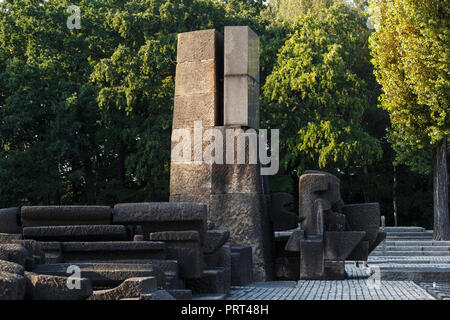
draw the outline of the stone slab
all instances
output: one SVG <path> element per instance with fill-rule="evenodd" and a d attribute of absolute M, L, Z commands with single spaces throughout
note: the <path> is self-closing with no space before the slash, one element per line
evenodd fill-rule
<path fill-rule="evenodd" d="M 223 35 L 212 28 L 208 30 L 203 30 L 181 33 L 178 34 L 177 51 L 177 63 L 191 62 L 207 60 L 221 60 L 223 55 L 222 51 L 223 47 Z"/>
<path fill-rule="evenodd" d="M 21 275 L 4 272 L 0 272 L 0 300 L 23 300 L 25 295 L 26 286 L 26 282 L 25 277 Z"/>
<path fill-rule="evenodd" d="M 23 277 L 24 273 L 24 269 L 22 265 L 13 262 L 2 260 L 0 260 L 0 273 L 3 272 L 13 274 L 22 275 Z"/>
<path fill-rule="evenodd" d="M 94 291 L 88 300 L 120 300 L 126 298 L 135 298 L 139 297 L 143 294 L 149 293 L 157 289 L 157 282 L 156 278 L 152 277 L 135 277 L 127 279 L 118 286 L 114 288 L 110 289 L 100 290 Z"/>
<path fill-rule="evenodd" d="M 219 230 L 215 229 L 217 230 L 208 230 L 206 234 L 206 237 L 205 242 L 203 246 L 203 252 L 206 254 L 210 254 L 215 252 L 221 248 L 228 240 L 230 236 L 230 232 L 227 230 Z"/>
<path fill-rule="evenodd" d="M 27 227 L 23 228 L 23 234 L 25 239 L 32 239 L 42 241 L 115 241 L 122 241 L 129 240 L 128 232 L 126 227 L 121 225 L 71 225 L 69 226 L 53 226 L 31 227 Z"/>
<path fill-rule="evenodd" d="M 158 265 L 148 264 L 110 263 L 89 263 L 78 262 L 74 263 L 46 264 L 36 266 L 33 272 L 40 274 L 43 274 L 59 276 L 67 276 L 72 274 L 67 273 L 69 266 L 76 266 L 80 268 L 80 277 L 86 278 L 91 280 L 94 287 L 108 287 L 117 286 L 127 279 L 138 277 L 154 277 L 157 282 L 157 286 L 161 287 L 165 285 L 165 276 L 163 271 Z"/>
<path fill-rule="evenodd" d="M 225 272 L 224 268 L 208 268 L 203 271 L 202 277 L 195 279 L 190 279 L 186 281 L 186 287 L 191 290 L 193 294 L 210 293 L 224 293 L 224 294 L 228 293 L 225 283 Z"/>
<path fill-rule="evenodd" d="M 107 206 L 25 206 L 21 208 L 22 223 L 23 227 L 44 226 L 71 225 L 106 225 L 111 223 L 111 208 Z"/>
<path fill-rule="evenodd" d="M 300 279 L 305 280 L 313 280 L 322 279 L 324 275 L 324 261 L 323 244 L 322 240 L 313 240 L 305 239 L 300 241 L 300 245 L 301 249 L 300 254 Z"/>
<path fill-rule="evenodd" d="M 253 282 L 253 264 L 252 260 L 253 258 L 252 251 L 252 247 L 248 246 L 237 246 L 233 245 L 231 248 L 231 262 L 232 260 L 231 269 L 231 282 L 233 286 L 240 285 L 247 285 Z"/>
<path fill-rule="evenodd" d="M 349 256 L 359 243 L 366 235 L 365 231 L 346 231 L 330 232 L 328 231 L 324 233 L 324 259 L 329 260 L 334 260 L 343 261 Z"/>
<path fill-rule="evenodd" d="M 166 259 L 166 250 L 164 242 L 134 241 L 111 241 L 109 242 L 63 242 L 62 245 L 63 260 L 67 262 L 77 260 L 88 260 L 92 261 L 99 260 L 107 260 L 111 261 L 123 259 Z"/>
<path fill-rule="evenodd" d="M 206 61 L 184 62 L 186 63 L 177 64 L 176 68 L 175 87 L 175 96 L 185 96 L 212 93 L 217 93 L 219 88 L 216 80 L 217 78 L 216 62 L 213 60 L 204 60 Z"/>

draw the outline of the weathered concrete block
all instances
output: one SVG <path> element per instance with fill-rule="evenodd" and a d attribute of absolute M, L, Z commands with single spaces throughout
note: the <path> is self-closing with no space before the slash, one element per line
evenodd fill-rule
<path fill-rule="evenodd" d="M 226 26 L 224 32 L 224 76 L 233 75 L 250 75 L 254 80 L 259 82 L 259 38 L 256 33 L 254 33 L 252 29 L 247 26 Z"/>
<path fill-rule="evenodd" d="M 222 194 L 245 193 L 250 193 L 263 194 L 263 183 L 260 171 L 260 164 L 212 164 L 211 187 L 211 194 Z"/>
<path fill-rule="evenodd" d="M 61 276 L 45 275 L 28 272 L 26 272 L 27 285 L 26 286 L 26 295 L 28 299 L 35 300 L 84 300 L 92 294 L 92 285 L 90 280 L 85 278 L 70 278 Z M 69 286 L 73 280 L 78 281 L 80 287 L 70 289 Z"/>
<path fill-rule="evenodd" d="M 232 256 L 231 248 L 230 244 L 224 244 L 219 250 L 211 254 L 205 254 L 205 262 L 208 267 L 217 267 L 224 268 L 224 285 L 227 292 L 228 292 L 231 286 L 231 277 L 232 259 L 231 254 Z M 251 269 L 250 272 L 251 274 Z"/>
<path fill-rule="evenodd" d="M 21 208 L 22 222 L 23 227 L 44 226 L 71 225 L 106 225 L 111 223 L 111 208 L 106 206 L 25 206 Z"/>
<path fill-rule="evenodd" d="M 365 236 L 365 231 L 341 231 L 337 232 L 324 232 L 324 259 L 331 260 L 344 261 L 358 245 Z"/>
<path fill-rule="evenodd" d="M 23 228 L 24 239 L 32 239 L 42 241 L 114 241 L 129 240 L 128 232 L 126 227 L 121 225 L 72 225 L 68 226 L 53 226 L 31 227 L 27 227 Z"/>
<path fill-rule="evenodd" d="M 179 63 L 200 61 L 207 60 L 221 60 L 223 56 L 222 49 L 223 51 L 223 35 L 213 29 L 209 30 L 202 30 L 178 34 L 177 53 L 177 62 Z"/>
<path fill-rule="evenodd" d="M 322 240 L 315 240 L 305 239 L 300 241 L 300 245 L 301 249 L 300 254 L 300 279 L 304 279 L 313 280 L 322 279 L 324 275 L 324 259 L 323 244 Z"/>
<path fill-rule="evenodd" d="M 185 279 L 194 278 L 198 278 L 202 276 L 204 262 L 200 245 L 200 239 L 198 231 L 168 231 L 162 232 L 150 233 L 149 238 L 152 241 L 164 241 L 166 246 L 167 258 L 177 260 L 180 268 L 180 277 Z"/>
<path fill-rule="evenodd" d="M 379 229 L 380 223 L 380 210 L 379 203 L 364 203 L 360 204 L 352 204 L 344 206 L 344 212 L 347 221 L 351 229 L 357 231 L 366 231 L 366 236 L 364 240 L 369 241 L 369 245 L 375 241 L 377 237 Z"/>
<path fill-rule="evenodd" d="M 233 286 L 244 286 L 250 284 L 253 280 L 253 261 L 252 246 L 231 246 L 231 282 Z"/>
<path fill-rule="evenodd" d="M 208 213 L 209 209 L 210 195 L 209 193 L 207 194 L 200 195 L 184 194 L 176 194 L 172 195 L 172 193 L 169 197 L 169 201 L 172 202 L 185 202 L 200 203 L 205 205 L 206 206 L 206 210 Z"/>
<path fill-rule="evenodd" d="M 0 272 L 0 300 L 23 300 L 25 295 L 26 282 L 25 278 L 21 275 L 4 272 Z"/>
<path fill-rule="evenodd" d="M 271 244 L 273 235 L 271 231 L 266 206 L 264 195 L 260 194 L 224 194 L 222 195 L 211 195 L 209 217 L 216 225 L 219 229 L 230 230 L 230 242 L 235 245 L 250 245 L 253 249 L 253 266 L 254 272 L 252 277 L 256 280 L 261 281 L 270 280 L 272 273 Z"/>
<path fill-rule="evenodd" d="M 14 234 L 21 233 L 20 220 L 20 212 L 19 208 L 7 208 L 5 209 L 0 209 L 0 233 L 5 233 Z"/>
<path fill-rule="evenodd" d="M 185 96 L 219 92 L 218 91 L 218 84 L 216 80 L 217 78 L 216 63 L 214 60 L 206 60 L 199 62 L 189 62 L 177 64 L 176 68 L 175 87 L 175 96 Z"/>
<path fill-rule="evenodd" d="M 156 278 L 152 277 L 136 277 L 127 279 L 117 287 L 111 289 L 101 290 L 96 290 L 89 296 L 88 300 L 120 300 L 126 298 L 134 298 L 139 297 L 143 294 L 149 293 L 157 289 L 157 282 Z"/>
<path fill-rule="evenodd" d="M 300 241 L 304 239 L 304 230 L 298 229 L 291 234 L 291 235 L 287 243 L 286 242 L 285 250 L 289 252 L 300 252 L 301 248 L 300 247 Z"/>
<path fill-rule="evenodd" d="M 173 129 L 182 128 L 194 128 L 194 121 L 202 121 L 203 128 L 208 128 L 220 124 L 219 97 L 216 92 L 211 93 L 206 93 L 194 95 L 178 96 L 180 95 L 174 97 L 174 109 L 172 127 Z"/>
<path fill-rule="evenodd" d="M 237 125 L 242 126 L 247 126 L 255 129 L 259 129 L 260 116 L 259 111 L 259 83 L 249 76 L 247 75 L 237 75 L 235 76 L 225 76 L 224 83 L 224 124 L 233 126 Z"/>
<path fill-rule="evenodd" d="M 210 194 L 212 186 L 211 184 L 212 166 L 211 164 L 203 163 L 199 164 L 195 163 L 180 163 L 172 162 L 170 170 L 171 174 L 170 185 L 170 191 L 171 195 L 183 194 L 194 195 L 201 195 Z"/>
<path fill-rule="evenodd" d="M 63 260 L 67 262 L 72 261 L 84 261 L 88 260 L 92 261 L 101 260 L 106 260 L 111 261 L 123 259 L 166 259 L 166 252 L 165 243 L 161 242 L 154 242 L 144 241 L 140 242 L 136 241 L 113 241 L 111 242 L 63 242 L 62 244 Z"/>
<path fill-rule="evenodd" d="M 225 272 L 224 268 L 208 268 L 203 271 L 202 277 L 195 279 L 188 279 L 186 282 L 186 287 L 194 293 L 228 293 L 225 283 Z"/>
<path fill-rule="evenodd" d="M 24 269 L 23 266 L 13 262 L 2 260 L 0 260 L 0 273 L 4 272 L 12 274 L 22 275 L 23 277 L 24 273 Z"/>
<path fill-rule="evenodd" d="M 298 217 L 295 213 L 294 200 L 294 196 L 288 193 L 279 192 L 271 194 L 271 199 L 269 209 L 269 215 L 272 222 L 274 232 L 275 231 L 283 231 L 297 228 L 299 221 Z"/>
<path fill-rule="evenodd" d="M 23 246 L 19 244 L 0 244 L 0 259 L 16 263 L 22 266 L 26 265 L 27 258 L 31 258 L 31 256 L 27 249 Z"/>
<path fill-rule="evenodd" d="M 88 263 L 79 262 L 75 263 L 45 264 L 35 266 L 34 273 L 52 275 L 65 277 L 72 274 L 68 272 L 70 265 L 75 265 L 80 268 L 80 276 L 91 280 L 93 286 L 100 287 L 106 287 L 117 286 L 127 279 L 138 277 L 154 277 L 156 280 L 158 288 L 164 286 L 166 281 L 164 272 L 159 266 L 152 264 L 124 263 L 114 263 L 110 262 L 106 263 Z"/>
<path fill-rule="evenodd" d="M 145 238 L 150 232 L 175 231 L 179 231 L 194 230 L 199 232 L 200 238 L 202 241 L 206 232 L 206 224 L 207 218 L 206 205 L 198 203 L 182 202 L 156 202 L 154 203 L 140 203 L 118 204 L 114 206 L 113 221 L 114 224 L 121 224 L 125 225 L 130 224 L 141 225 L 143 229 Z"/>
<path fill-rule="evenodd" d="M 206 234 L 206 237 L 205 242 L 203 246 L 203 252 L 206 254 L 210 254 L 215 252 L 221 248 L 228 240 L 230 236 L 230 232 L 227 230 L 219 230 L 215 229 L 217 230 L 208 230 Z"/>

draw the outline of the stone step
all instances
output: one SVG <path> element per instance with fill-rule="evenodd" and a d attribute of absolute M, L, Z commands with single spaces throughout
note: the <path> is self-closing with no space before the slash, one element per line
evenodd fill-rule
<path fill-rule="evenodd" d="M 387 241 L 385 242 L 386 246 L 450 246 L 450 241 L 437 241 L 433 240 L 423 241 L 407 241 L 400 240 L 396 241 Z M 382 245 L 378 246 L 381 247 Z"/>
<path fill-rule="evenodd" d="M 386 227 L 385 226 L 384 231 L 388 233 L 391 232 L 421 232 L 425 231 L 425 228 L 421 227 Z"/>
<path fill-rule="evenodd" d="M 387 251 L 385 252 L 379 251 L 375 252 L 371 252 L 370 256 L 450 256 L 450 251 Z"/>
<path fill-rule="evenodd" d="M 107 241 L 103 242 L 61 242 L 62 258 L 64 262 L 76 261 L 93 261 L 104 260 L 111 261 L 118 260 L 141 259 L 166 259 L 166 247 L 164 242 L 148 241 Z"/>
<path fill-rule="evenodd" d="M 124 241 L 129 239 L 127 227 L 121 225 L 71 225 L 67 226 L 51 226 L 29 227 L 23 227 L 23 235 L 25 239 L 31 239 L 41 241 Z"/>
<path fill-rule="evenodd" d="M 192 296 L 192 300 L 225 300 L 227 296 L 227 294 L 222 294 L 218 293 L 220 294 L 193 294 Z"/>
<path fill-rule="evenodd" d="M 423 232 L 387 232 L 387 237 L 388 239 L 394 237 L 405 237 L 410 238 L 419 237 L 417 238 L 426 237 L 432 237 L 432 233 L 430 233 L 425 231 Z"/>
<path fill-rule="evenodd" d="M 381 245 L 381 247 L 377 247 L 373 252 L 394 251 L 450 251 L 450 246 L 386 246 L 384 249 Z"/>
<path fill-rule="evenodd" d="M 380 276 L 382 280 L 387 281 L 404 281 L 427 282 L 450 282 L 450 267 L 442 267 L 438 268 L 434 267 L 428 267 L 426 266 L 422 267 L 412 266 L 414 267 L 400 266 L 394 266 L 396 267 L 380 268 Z"/>

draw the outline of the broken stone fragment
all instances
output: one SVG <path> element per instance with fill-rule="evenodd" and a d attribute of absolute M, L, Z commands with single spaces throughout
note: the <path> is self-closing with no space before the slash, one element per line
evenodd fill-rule
<path fill-rule="evenodd" d="M 13 262 L 2 260 L 0 260 L 0 272 L 4 272 L 14 274 L 20 275 L 24 275 L 24 270 L 23 266 Z"/>
<path fill-rule="evenodd" d="M 203 252 L 207 254 L 213 253 L 214 252 L 221 248 L 228 240 L 230 236 L 230 232 L 226 230 L 208 230 L 206 234 L 206 240 L 203 246 Z"/>
<path fill-rule="evenodd" d="M 24 276 L 0 271 L 0 300 L 23 300 L 25 295 L 26 281 Z"/>
<path fill-rule="evenodd" d="M 20 265 L 25 266 L 27 259 L 31 257 L 30 254 L 27 249 L 23 246 L 19 244 L 0 244 L 0 259 L 9 261 L 14 262 Z"/>
<path fill-rule="evenodd" d="M 150 293 L 157 290 L 157 282 L 156 278 L 152 277 L 139 277 L 135 278 L 131 278 L 127 279 L 117 287 L 111 289 L 101 290 L 94 291 L 88 300 L 118 300 L 126 298 L 135 298 L 139 297 L 143 294 Z"/>
<path fill-rule="evenodd" d="M 80 276 L 84 278 L 90 279 L 94 287 L 105 287 L 118 286 L 124 281 L 129 278 L 142 277 L 153 277 L 156 279 L 158 287 L 161 287 L 165 285 L 166 281 L 165 275 L 162 269 L 157 264 L 123 263 L 116 262 L 100 263 L 89 263 L 75 262 L 73 263 L 45 264 L 36 266 L 34 270 L 35 273 L 62 276 L 68 276 L 68 269 L 71 265 L 75 265 L 80 268 Z"/>
<path fill-rule="evenodd" d="M 84 300 L 92 294 L 92 285 L 90 280 L 85 278 L 81 278 L 57 276 L 32 273 L 27 271 L 25 274 L 27 280 L 26 291 L 26 295 L 28 299 L 37 300 Z"/>

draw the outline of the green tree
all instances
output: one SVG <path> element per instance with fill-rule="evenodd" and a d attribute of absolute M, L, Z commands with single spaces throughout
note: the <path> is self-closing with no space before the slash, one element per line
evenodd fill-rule
<path fill-rule="evenodd" d="M 365 73 L 364 62 L 368 55 L 366 43 L 367 35 L 364 16 L 341 3 L 336 3 L 330 8 L 322 10 L 320 14 L 311 12 L 300 18 L 294 27 L 295 31 L 279 52 L 278 60 L 272 74 L 268 77 L 263 89 L 267 109 L 263 111 L 267 116 L 265 124 L 271 127 L 280 129 L 281 139 L 280 143 L 281 161 L 285 168 L 296 170 L 298 175 L 306 168 L 324 168 L 331 165 L 339 167 L 368 164 L 380 158 L 381 150 L 379 141 L 367 133 L 362 126 L 363 115 L 369 103 Z"/>
<path fill-rule="evenodd" d="M 376 31 L 370 40 L 376 77 L 383 89 L 380 106 L 389 112 L 391 122 L 390 139 L 397 154 L 396 161 L 410 166 L 413 170 L 427 173 L 433 168 L 434 184 L 434 240 L 450 240 L 450 225 L 448 207 L 448 194 L 447 141 L 450 131 L 449 109 L 450 85 L 450 62 L 448 46 L 450 41 L 449 16 L 449 1 L 431 0 L 377 0 L 372 3 L 379 14 L 377 18 Z"/>

